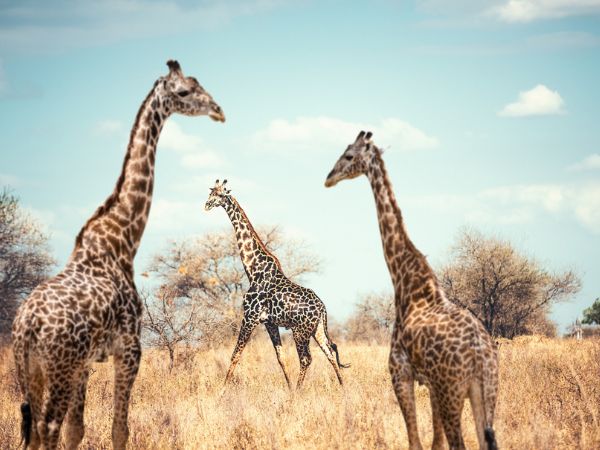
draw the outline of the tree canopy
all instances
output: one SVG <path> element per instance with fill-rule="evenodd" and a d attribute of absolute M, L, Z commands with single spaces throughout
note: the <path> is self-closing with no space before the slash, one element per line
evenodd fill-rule
<path fill-rule="evenodd" d="M 13 319 L 20 301 L 25 298 L 37 285 L 48 277 L 49 273 L 55 262 L 49 251 L 47 235 L 42 232 L 40 225 L 25 212 L 20 205 L 18 198 L 5 188 L 0 193 L 0 335 L 9 333 L 11 328 Z"/>
<path fill-rule="evenodd" d="M 487 330 L 493 335 L 511 338 L 517 335 L 534 333 L 552 335 L 556 333 L 555 325 L 547 318 L 551 307 L 555 303 L 568 300 L 580 290 L 580 280 L 571 269 L 560 273 L 552 273 L 542 267 L 538 261 L 519 252 L 510 242 L 493 237 L 487 237 L 478 232 L 466 230 L 460 234 L 452 250 L 452 260 L 439 273 L 441 283 L 449 299 L 459 305 L 469 310 L 482 321 Z"/>
<path fill-rule="evenodd" d="M 600 325 L 600 298 L 596 298 L 596 299 L 592 305 L 583 311 L 583 318 L 582 323 L 587 324 L 596 324 Z"/>

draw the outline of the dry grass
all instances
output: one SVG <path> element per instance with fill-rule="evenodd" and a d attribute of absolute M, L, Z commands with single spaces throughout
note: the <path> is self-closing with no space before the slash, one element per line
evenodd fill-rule
<path fill-rule="evenodd" d="M 235 383 L 221 399 L 218 395 L 228 364 L 231 347 L 197 353 L 169 373 L 167 356 L 157 351 L 146 351 L 134 391 L 130 408 L 131 448 L 171 449 L 232 448 L 348 448 L 352 449 L 407 448 L 404 424 L 392 390 L 387 369 L 387 346 L 340 345 L 342 360 L 352 362 L 352 368 L 344 371 L 346 386 L 342 390 L 337 384 L 332 370 L 318 348 L 313 347 L 314 362 L 309 370 L 304 390 L 295 394 L 288 392 L 270 344 L 263 338 L 254 340 L 246 350 L 236 373 Z M 530 339 L 501 343 L 501 384 L 495 427 L 501 448 L 526 449 L 600 449 L 600 340 L 580 342 Z M 112 364 L 97 364 L 90 380 L 86 413 L 86 435 L 81 448 L 110 449 L 110 423 L 112 415 Z M 20 399 L 15 385 L 12 358 L 9 348 L 0 349 L 0 447 L 15 449 L 18 445 Z M 420 432 L 424 446 L 429 447 L 432 441 L 427 389 L 417 387 L 417 397 Z M 466 406 L 464 417 L 464 433 L 468 448 L 477 447 L 470 411 Z M 299 365 L 292 345 L 286 343 L 284 359 L 295 379 Z"/>

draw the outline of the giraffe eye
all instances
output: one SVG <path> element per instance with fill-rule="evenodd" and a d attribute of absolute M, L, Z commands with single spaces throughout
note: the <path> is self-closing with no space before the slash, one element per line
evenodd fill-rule
<path fill-rule="evenodd" d="M 177 95 L 181 97 L 185 97 L 189 95 L 190 93 L 190 91 L 186 90 L 182 91 L 177 92 Z"/>
<path fill-rule="evenodd" d="M 349 161 L 353 159 L 353 156 L 347 155 L 343 157 L 345 158 L 345 159 Z"/>

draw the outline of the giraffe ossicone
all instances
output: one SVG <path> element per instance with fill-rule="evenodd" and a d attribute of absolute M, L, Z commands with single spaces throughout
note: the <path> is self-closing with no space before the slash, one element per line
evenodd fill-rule
<path fill-rule="evenodd" d="M 147 222 L 152 198 L 156 147 L 165 120 L 174 113 L 192 116 L 208 116 L 218 122 L 226 121 L 222 109 L 194 78 L 184 76 L 178 61 L 169 60 L 169 74 L 158 79 L 140 107 L 132 129 L 122 169 L 113 192 L 88 220 L 77 236 L 75 246 L 65 267 L 59 274 L 38 286 L 19 308 L 13 323 L 13 350 L 18 381 L 24 402 L 22 406 L 22 433 L 26 448 L 53 450 L 58 448 L 61 424 L 67 415 L 66 448 L 76 449 L 84 435 L 84 405 L 90 366 L 93 361 L 105 361 L 109 355 L 113 356 L 115 373 L 112 435 L 113 447 L 118 450 L 125 448 L 129 433 L 127 421 L 130 394 L 138 370 L 141 354 L 140 339 L 142 304 L 134 283 L 133 262 Z"/>
<path fill-rule="evenodd" d="M 372 132 L 361 131 L 340 157 L 326 178 L 325 187 L 332 187 L 341 181 L 365 174 L 369 180 L 374 196 L 385 259 L 394 285 L 396 316 L 392 337 L 389 365 L 393 386 L 406 423 L 410 450 L 422 450 L 417 428 L 414 389 L 414 381 L 425 384 L 430 392 L 434 433 L 433 449 L 444 448 L 444 435 L 452 449 L 465 449 L 461 428 L 461 415 L 465 399 L 470 398 L 480 449 L 493 450 L 497 448 L 493 427 L 494 414 L 498 385 L 497 348 L 481 322 L 468 311 L 454 304 L 447 299 L 424 255 L 414 246 L 407 233 L 379 148 L 371 142 Z"/>
<path fill-rule="evenodd" d="M 281 358 L 281 342 L 279 327 L 291 328 L 300 362 L 300 370 L 297 382 L 297 388 L 301 387 L 308 368 L 312 360 L 309 347 L 310 337 L 314 338 L 334 369 L 339 383 L 343 384 L 340 368 L 350 367 L 340 362 L 337 346 L 329 337 L 327 325 L 327 314 L 325 306 L 319 297 L 311 290 L 294 283 L 285 276 L 279 261 L 267 248 L 238 202 L 224 186 L 226 181 L 222 183 L 217 180 L 209 195 L 205 205 L 206 211 L 218 207 L 223 207 L 227 213 L 234 229 L 241 260 L 250 283 L 243 302 L 243 318 L 237 342 L 225 380 L 225 386 L 230 382 L 235 368 L 253 331 L 259 323 L 264 323 L 273 344 L 279 364 L 289 387 L 291 387 L 288 374 Z"/>

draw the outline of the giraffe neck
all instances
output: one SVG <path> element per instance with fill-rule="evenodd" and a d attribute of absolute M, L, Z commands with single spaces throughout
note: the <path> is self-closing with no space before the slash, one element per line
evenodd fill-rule
<path fill-rule="evenodd" d="M 264 272 L 268 265 L 274 266 L 281 271 L 281 266 L 279 261 L 266 247 L 258 235 L 244 211 L 234 197 L 230 195 L 223 206 L 229 216 L 235 232 L 236 239 L 240 253 L 240 257 L 248 277 L 251 281 L 255 277 L 258 271 Z"/>
<path fill-rule="evenodd" d="M 77 237 L 72 259 L 81 257 L 85 254 L 105 255 L 109 254 L 115 257 L 121 267 L 128 273 L 133 274 L 133 261 L 141 240 L 149 214 L 152 199 L 156 148 L 159 136 L 165 121 L 170 114 L 171 100 L 164 95 L 163 86 L 159 79 L 155 84 L 138 111 L 134 125 L 131 132 L 122 170 L 113 192 L 88 220 Z"/>
<path fill-rule="evenodd" d="M 418 301 L 420 306 L 430 305 L 445 301 L 439 290 L 436 276 L 423 255 L 414 245 L 410 239 L 405 228 L 401 211 L 397 204 L 393 190 L 382 158 L 379 149 L 372 149 L 375 153 L 366 173 L 371 185 L 376 203 L 378 219 L 385 259 L 394 285 L 397 309 L 402 318 L 406 312 L 413 300 Z"/>

